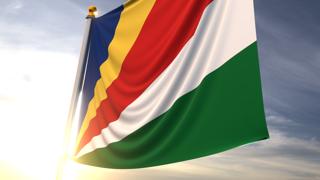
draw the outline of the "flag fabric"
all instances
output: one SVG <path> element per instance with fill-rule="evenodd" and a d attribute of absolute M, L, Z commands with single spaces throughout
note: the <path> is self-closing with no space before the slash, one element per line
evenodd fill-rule
<path fill-rule="evenodd" d="M 253 0 L 132 0 L 124 5 L 92 21 L 89 46 L 88 61 L 84 81 L 81 118 L 81 126 L 78 136 L 75 158 L 78 162 L 99 167 L 116 168 L 140 168 L 166 164 L 205 156 L 224 151 L 245 144 L 265 139 L 269 137 L 264 114 L 257 49 Z"/>

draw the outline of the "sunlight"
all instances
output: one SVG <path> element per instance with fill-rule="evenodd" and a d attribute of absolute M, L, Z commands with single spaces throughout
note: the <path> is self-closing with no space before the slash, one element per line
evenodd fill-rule
<path fill-rule="evenodd" d="M 0 173 L 0 179 L 6 179 L 6 177 L 12 177 L 9 179 L 34 179 L 45 180 L 55 179 L 57 161 L 61 147 L 70 99 L 73 86 L 73 80 L 77 65 L 77 57 L 72 54 L 51 52 L 46 52 L 34 50 L 0 50 L 0 79 L 2 83 L 0 90 L 0 112 L 1 116 L 0 121 L 0 139 L 1 143 L 0 156 L 0 166 L 12 171 L 1 172 Z M 12 173 L 22 175 L 24 178 L 9 175 Z"/>

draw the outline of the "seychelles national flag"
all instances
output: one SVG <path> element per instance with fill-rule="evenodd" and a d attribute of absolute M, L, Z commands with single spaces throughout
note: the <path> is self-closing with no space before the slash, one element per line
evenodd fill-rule
<path fill-rule="evenodd" d="M 220 152 L 245 144 L 268 138 L 263 105 L 259 70 L 254 15 L 253 0 L 131 0 L 124 5 L 92 21 L 90 36 L 88 62 L 84 81 L 81 119 L 81 127 L 78 137 L 75 159 L 79 162 L 95 166 L 113 168 L 138 168 L 166 164 L 200 157 Z"/>

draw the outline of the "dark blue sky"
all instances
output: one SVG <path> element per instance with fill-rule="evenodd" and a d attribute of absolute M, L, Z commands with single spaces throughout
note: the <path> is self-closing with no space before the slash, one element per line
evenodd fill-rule
<path fill-rule="evenodd" d="M 82 180 L 93 174 L 100 174 L 100 179 L 111 174 L 120 179 L 128 176 L 141 179 L 161 179 L 165 178 L 184 179 L 192 179 L 196 178 L 207 179 L 320 179 L 320 39 L 320 0 L 254 0 L 255 8 L 261 73 L 264 99 L 267 121 L 271 135 L 270 140 L 243 147 L 213 156 L 167 166 L 134 171 L 115 171 L 86 167 L 82 167 Z M 28 50 L 40 52 L 49 52 L 70 54 L 72 58 L 78 56 L 82 37 L 87 6 L 94 3 L 102 14 L 114 8 L 123 2 L 118 0 L 97 0 L 93 1 L 77 0 L 44 0 L 40 1 L 34 0 L 23 1 L 19 0 L 0 0 L 0 40 L 0 50 L 6 50 L 18 52 Z M 0 105 L 8 100 L 10 88 L 0 88 Z M 21 79 L 32 83 L 36 78 L 26 69 Z M 74 58 L 67 61 L 76 62 L 78 58 Z M 57 87 L 63 88 L 62 84 L 56 83 Z M 0 52 L 0 60 L 4 58 Z"/>
<path fill-rule="evenodd" d="M 256 10 L 256 18 L 260 57 L 265 107 L 272 113 L 278 114 L 292 120 L 296 126 L 284 125 L 281 128 L 294 136 L 306 138 L 315 138 L 320 141 L 320 58 L 320 10 L 320 1 L 314 0 L 303 1 L 295 0 L 270 0 L 266 1 L 260 0 L 255 0 Z"/>

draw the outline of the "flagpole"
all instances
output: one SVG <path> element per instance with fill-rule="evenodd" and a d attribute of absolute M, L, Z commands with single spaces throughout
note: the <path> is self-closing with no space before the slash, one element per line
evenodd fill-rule
<path fill-rule="evenodd" d="M 69 110 L 67 122 L 65 127 L 65 131 L 63 145 L 63 151 L 61 157 L 61 158 L 58 163 L 56 178 L 56 180 L 61 180 L 63 179 L 64 169 L 66 164 L 69 157 L 69 151 L 70 145 L 69 147 L 70 142 L 71 134 L 74 122 L 74 120 L 77 108 L 79 97 L 83 87 L 85 70 L 86 68 L 88 52 L 88 46 L 90 37 L 91 25 L 92 21 L 95 17 L 95 12 L 96 14 L 97 8 L 94 6 L 90 6 L 88 9 L 88 14 L 86 18 L 86 22 L 83 40 L 79 59 L 76 76 L 74 84 L 72 96 L 71 98 Z"/>

